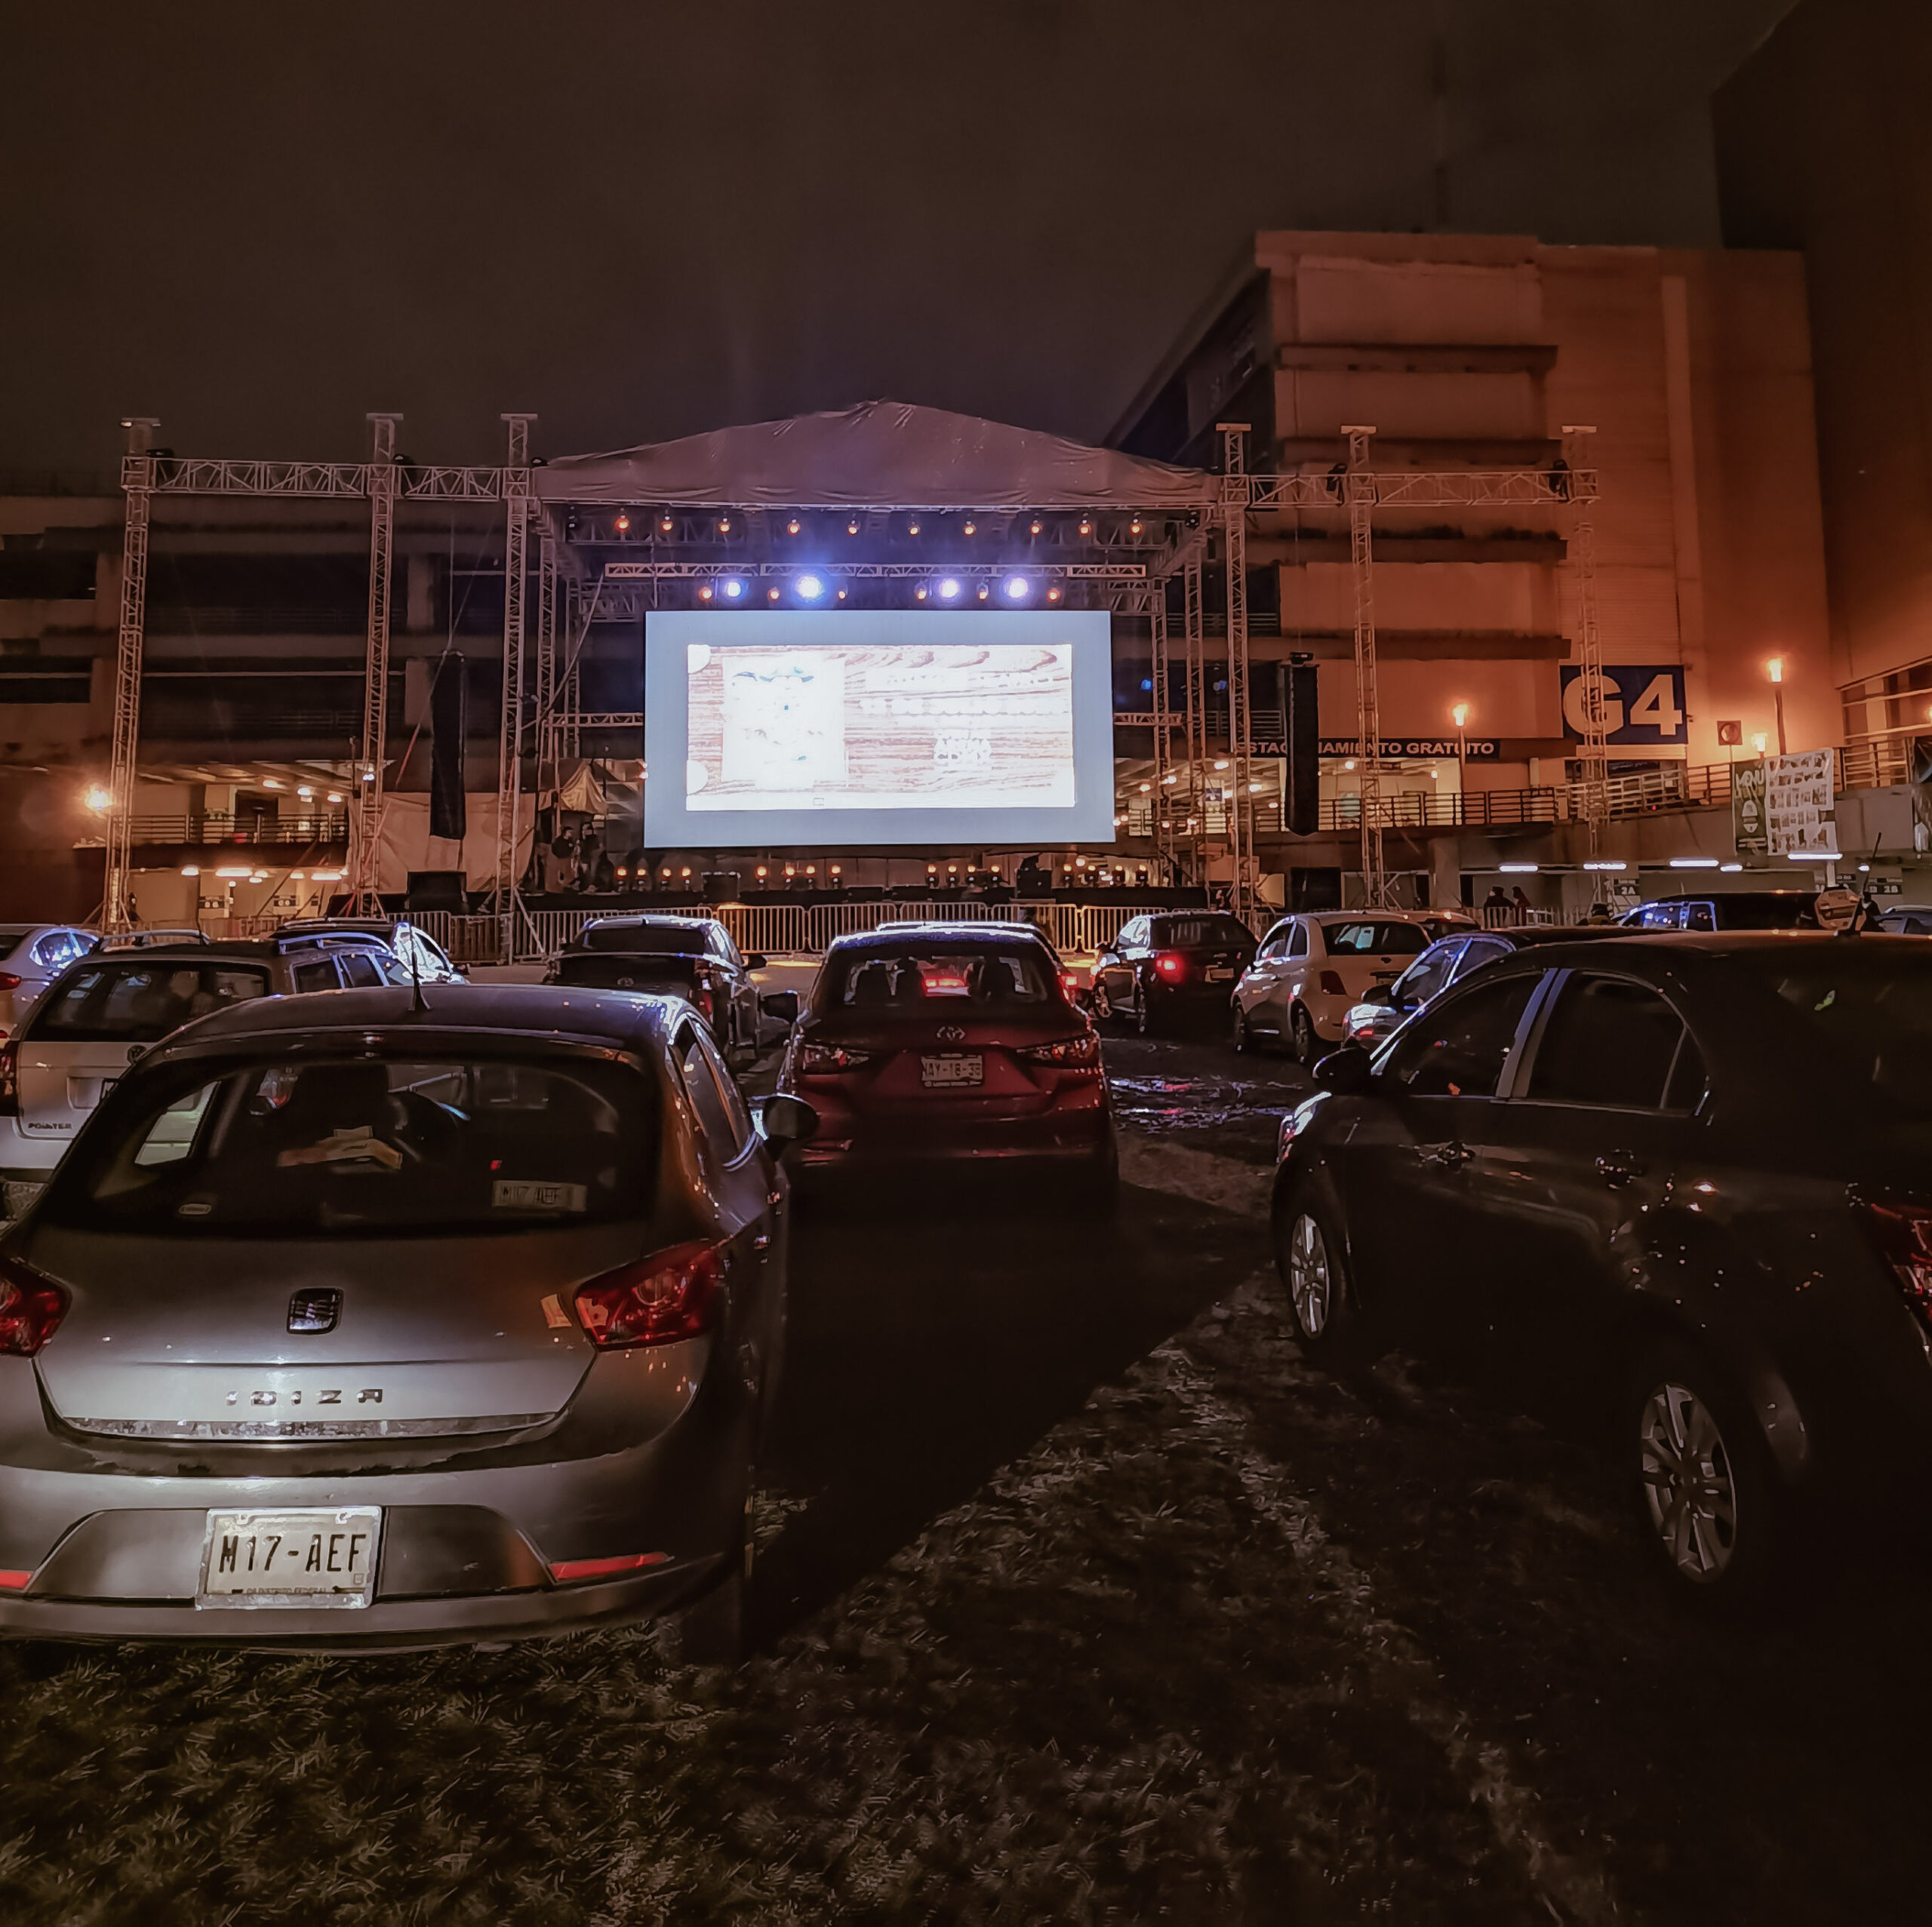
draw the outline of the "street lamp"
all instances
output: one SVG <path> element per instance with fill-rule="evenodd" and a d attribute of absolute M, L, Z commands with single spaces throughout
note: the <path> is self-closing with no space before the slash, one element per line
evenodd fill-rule
<path fill-rule="evenodd" d="M 1782 657 L 1773 657 L 1767 664 L 1767 674 L 1773 686 L 1779 753 L 1781 757 L 1787 753 L 1786 729 L 1783 699 L 1783 662 Z"/>
<path fill-rule="evenodd" d="M 1466 727 L 1472 706 L 1466 701 L 1460 701 L 1452 705 L 1451 714 L 1458 733 L 1458 796 L 1457 806 L 1459 821 L 1466 821 L 1466 807 L 1463 800 L 1466 789 Z"/>

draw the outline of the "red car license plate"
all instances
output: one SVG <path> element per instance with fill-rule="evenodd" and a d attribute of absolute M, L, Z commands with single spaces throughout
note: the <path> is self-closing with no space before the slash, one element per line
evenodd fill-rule
<path fill-rule="evenodd" d="M 981 1086 L 983 1082 L 983 1056 L 978 1053 L 921 1057 L 921 1085 L 928 1089 L 943 1089 Z"/>

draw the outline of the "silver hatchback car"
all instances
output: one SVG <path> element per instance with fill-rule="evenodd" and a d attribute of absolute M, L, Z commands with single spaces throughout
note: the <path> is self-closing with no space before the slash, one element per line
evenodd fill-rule
<path fill-rule="evenodd" d="M 530 987 L 441 985 L 252 1000 L 189 1025 L 140 1061 L 94 1114 L 38 1202 L 0 1244 L 0 1636 L 384 1649 L 503 1640 L 688 1608 L 701 1649 L 734 1640 L 745 1570 L 743 1523 L 755 1447 L 783 1345 L 786 1185 L 776 1152 L 814 1120 L 798 1099 L 777 1099 L 755 1127 L 702 1023 L 681 1000 Z"/>

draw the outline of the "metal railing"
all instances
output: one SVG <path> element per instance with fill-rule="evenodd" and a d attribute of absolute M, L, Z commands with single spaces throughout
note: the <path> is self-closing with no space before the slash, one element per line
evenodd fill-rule
<path fill-rule="evenodd" d="M 244 818 L 214 813 L 177 816 L 136 816 L 129 819 L 134 844 L 346 844 L 348 821 L 344 815 L 329 814 L 279 818 L 250 816 Z"/>

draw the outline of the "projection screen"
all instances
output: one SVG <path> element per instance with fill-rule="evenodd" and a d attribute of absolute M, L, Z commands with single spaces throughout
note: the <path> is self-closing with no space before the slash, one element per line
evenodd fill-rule
<path fill-rule="evenodd" d="M 1112 843 L 1115 835 L 1110 617 L 1104 612 L 792 610 L 654 612 L 646 616 L 645 840 L 651 847 L 708 850 L 780 847 Z"/>

